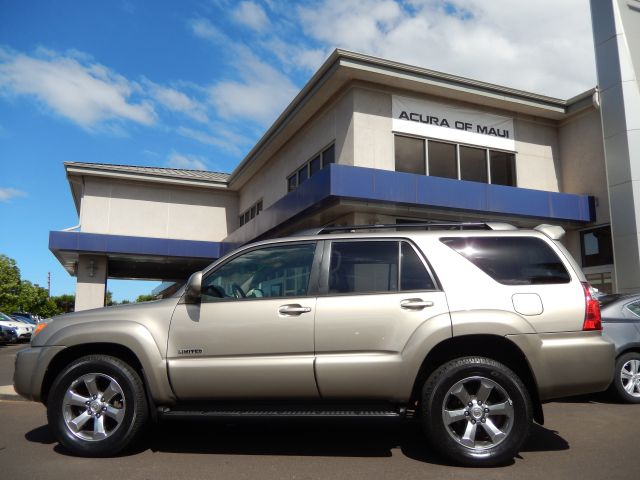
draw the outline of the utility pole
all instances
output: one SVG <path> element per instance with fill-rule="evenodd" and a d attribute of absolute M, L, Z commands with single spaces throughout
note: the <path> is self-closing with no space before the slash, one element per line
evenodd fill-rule
<path fill-rule="evenodd" d="M 48 272 L 48 289 L 47 287 L 48 292 L 48 296 L 50 299 L 51 285 L 51 274 L 52 273 Z"/>

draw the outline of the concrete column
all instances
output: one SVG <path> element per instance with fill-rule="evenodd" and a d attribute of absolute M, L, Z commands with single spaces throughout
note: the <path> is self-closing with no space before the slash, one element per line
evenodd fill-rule
<path fill-rule="evenodd" d="M 77 281 L 75 303 L 75 311 L 79 311 L 84 310 L 103 307 L 105 300 L 107 273 L 107 256 L 85 255 L 79 255 L 76 277 Z"/>
<path fill-rule="evenodd" d="M 611 216 L 611 224 L 614 253 L 616 285 L 618 292 L 640 291 L 640 84 L 640 0 L 590 0 L 599 89 L 602 107 L 601 112 Z"/>

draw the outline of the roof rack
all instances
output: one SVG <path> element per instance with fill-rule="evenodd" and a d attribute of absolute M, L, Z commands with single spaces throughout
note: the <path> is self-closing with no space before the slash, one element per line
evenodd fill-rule
<path fill-rule="evenodd" d="M 387 229 L 406 230 L 457 229 L 461 230 L 466 229 L 497 230 L 517 230 L 517 227 L 507 223 L 489 222 L 448 222 L 444 223 L 436 222 L 416 222 L 412 223 L 388 224 L 355 225 L 347 226 L 329 226 L 310 229 L 299 232 L 295 236 L 306 236 L 340 232 L 352 233 L 363 230 L 376 230 Z"/>

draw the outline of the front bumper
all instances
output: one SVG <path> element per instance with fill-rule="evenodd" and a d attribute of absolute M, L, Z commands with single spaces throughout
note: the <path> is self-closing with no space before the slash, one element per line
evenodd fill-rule
<path fill-rule="evenodd" d="M 15 366 L 13 381 L 15 391 L 20 395 L 30 400 L 37 401 L 42 401 L 42 385 L 48 367 L 52 359 L 61 351 L 66 347 L 63 346 L 49 346 L 45 347 L 30 347 L 16 353 Z"/>
<path fill-rule="evenodd" d="M 607 389 L 613 380 L 615 357 L 615 348 L 613 344 L 605 340 L 599 331 L 512 335 L 506 337 L 519 346 L 527 358 L 536 380 L 540 399 L 545 400 L 583 394 L 599 392 Z"/>

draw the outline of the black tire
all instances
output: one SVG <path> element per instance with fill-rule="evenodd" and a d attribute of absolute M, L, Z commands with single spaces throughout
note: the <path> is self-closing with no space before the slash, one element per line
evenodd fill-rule
<path fill-rule="evenodd" d="M 60 444 L 73 454 L 78 456 L 97 457 L 113 456 L 125 449 L 131 447 L 143 432 L 149 417 L 148 406 L 144 386 L 139 374 L 129 365 L 120 359 L 106 355 L 90 355 L 78 359 L 67 366 L 54 380 L 48 397 L 47 408 L 48 422 Z M 103 389 L 106 398 L 107 385 L 111 385 L 110 379 L 115 381 L 120 393 L 115 394 L 111 401 L 119 421 L 109 416 L 110 412 L 102 413 L 97 402 L 95 411 L 91 410 L 91 406 L 71 406 L 64 396 L 71 390 L 83 396 L 92 397 L 86 387 L 87 383 L 78 379 L 91 378 L 96 373 L 98 390 Z M 82 427 L 89 425 L 87 429 L 74 433 L 68 423 L 68 419 L 78 415 L 90 415 L 94 415 Z M 81 438 L 95 433 L 96 415 L 102 418 L 103 431 L 108 431 L 105 438 L 95 439 Z M 86 388 L 86 394 L 81 390 Z"/>
<path fill-rule="evenodd" d="M 627 403 L 640 404 L 640 384 L 635 388 L 633 392 L 636 396 L 626 390 L 622 380 L 622 373 L 623 369 L 628 362 L 635 361 L 640 362 L 640 353 L 636 352 L 630 352 L 620 356 L 616 361 L 614 378 L 610 388 L 610 390 L 616 397 L 620 401 Z M 633 378 L 627 381 L 633 382 Z"/>
<path fill-rule="evenodd" d="M 421 409 L 423 424 L 428 438 L 432 446 L 454 463 L 466 466 L 492 466 L 505 464 L 513 459 L 528 436 L 531 427 L 533 407 L 529 392 L 525 386 L 515 373 L 500 363 L 491 359 L 482 357 L 465 357 L 450 361 L 433 372 L 426 381 L 422 390 Z M 482 382 L 492 388 L 487 390 L 491 392 L 484 402 L 477 399 L 482 397 L 480 390 Z M 462 414 L 459 420 L 445 422 L 445 406 L 448 412 Z M 504 430 L 495 439 L 489 435 L 490 426 Z M 460 390 L 460 385 L 464 385 L 468 403 L 464 405 L 458 396 L 465 396 Z M 464 440 L 464 436 L 469 428 L 474 441 Z M 508 413 L 498 413 L 498 405 L 504 405 Z M 488 408 L 495 409 L 495 413 L 486 413 Z M 474 445 L 462 445 L 465 441 Z M 455 388 L 458 394 L 451 391 Z"/>

